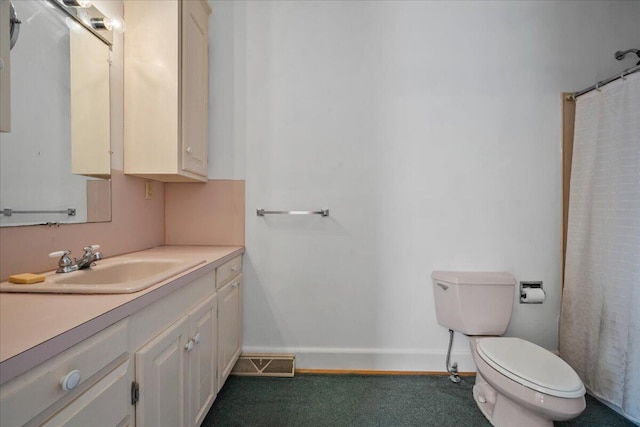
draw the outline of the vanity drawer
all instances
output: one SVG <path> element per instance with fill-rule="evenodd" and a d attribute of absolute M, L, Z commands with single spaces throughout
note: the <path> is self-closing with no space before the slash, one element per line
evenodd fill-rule
<path fill-rule="evenodd" d="M 218 289 L 229 279 L 237 275 L 242 272 L 242 257 L 241 255 L 227 262 L 216 269 L 216 288 Z"/>
<path fill-rule="evenodd" d="M 42 427 L 75 426 L 121 426 L 128 425 L 130 400 L 132 362 L 128 360 L 121 364 L 83 394 L 45 423 Z"/>
<path fill-rule="evenodd" d="M 3 385 L 0 389 L 0 426 L 21 426 L 36 417 L 48 408 L 52 408 L 47 413 L 59 410 L 127 358 L 127 319 L 124 319 L 63 352 Z M 63 390 L 61 380 L 76 369 L 80 374 L 79 384 L 68 391 Z"/>

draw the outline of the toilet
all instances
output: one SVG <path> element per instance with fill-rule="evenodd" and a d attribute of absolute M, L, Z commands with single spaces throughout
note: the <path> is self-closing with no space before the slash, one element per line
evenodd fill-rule
<path fill-rule="evenodd" d="M 553 426 L 553 422 L 571 419 L 582 413 L 586 406 L 584 395 L 585 387 L 576 372 L 559 357 L 544 348 L 520 338 L 499 336 L 505 332 L 511 316 L 516 280 L 509 272 L 463 272 L 433 271 L 432 277 L 437 320 L 440 325 L 468 336 L 477 371 L 473 394 L 476 404 L 493 426 L 516 426 L 520 427 Z"/>

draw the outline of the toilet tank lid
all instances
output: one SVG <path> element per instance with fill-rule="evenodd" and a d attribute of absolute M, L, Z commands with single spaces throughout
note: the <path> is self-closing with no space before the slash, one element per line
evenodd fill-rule
<path fill-rule="evenodd" d="M 508 272 L 467 272 L 445 271 L 433 271 L 432 276 L 431 274 L 432 279 L 458 285 L 472 285 L 476 284 L 481 285 L 515 285 L 516 283 L 514 276 Z"/>

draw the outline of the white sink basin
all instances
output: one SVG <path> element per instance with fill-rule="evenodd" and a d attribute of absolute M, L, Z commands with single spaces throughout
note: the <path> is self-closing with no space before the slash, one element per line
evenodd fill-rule
<path fill-rule="evenodd" d="M 103 293 L 130 293 L 140 291 L 179 274 L 205 262 L 205 260 L 188 260 L 159 258 L 155 259 L 113 258 L 115 259 L 98 261 L 97 265 L 88 269 L 69 273 L 49 274 L 44 282 L 28 285 L 5 283 L 0 284 L 0 291 L 5 292 L 73 293 L 96 294 Z"/>
<path fill-rule="evenodd" d="M 126 260 L 122 262 L 100 268 L 85 269 L 75 273 L 59 274 L 53 279 L 54 283 L 72 285 L 97 285 L 99 286 L 143 280 L 161 275 L 176 268 L 179 268 L 183 263 L 179 260 Z"/>

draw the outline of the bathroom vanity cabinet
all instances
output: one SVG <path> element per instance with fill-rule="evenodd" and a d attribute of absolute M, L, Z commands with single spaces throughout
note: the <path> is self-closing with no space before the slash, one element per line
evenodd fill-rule
<path fill-rule="evenodd" d="M 141 337 L 148 336 L 144 331 L 153 330 L 153 325 L 161 324 L 176 317 L 174 321 L 135 353 L 136 381 L 134 399 L 139 399 L 136 405 L 136 426 L 199 426 L 206 415 L 217 393 L 217 297 L 214 291 L 215 278 L 212 272 L 191 285 L 189 291 L 195 295 L 202 293 L 212 292 L 185 313 L 176 308 L 176 304 L 181 307 L 194 300 L 190 297 L 183 302 L 160 300 L 154 307 L 150 307 L 132 318 L 132 328 L 138 329 L 132 333 Z"/>
<path fill-rule="evenodd" d="M 124 0 L 124 11 L 127 27 L 125 42 L 124 82 L 125 139 L 124 144 L 124 172 L 160 181 L 173 182 L 206 181 L 208 172 L 208 21 L 211 10 L 207 1 L 160 0 L 132 1 Z"/>
<path fill-rule="evenodd" d="M 132 425 L 128 421 L 132 419 L 133 411 L 128 398 L 128 392 L 132 377 L 132 369 L 128 351 L 127 338 L 128 320 L 124 319 L 54 357 L 0 387 L 0 425 L 9 427 L 27 425 L 44 425 L 51 426 L 74 425 L 91 425 L 91 419 L 104 419 L 106 425 Z"/>
<path fill-rule="evenodd" d="M 132 344 L 136 347 L 149 338 L 149 330 L 154 337 L 135 353 L 136 382 L 139 387 L 139 400 L 136 407 L 136 426 L 199 426 L 208 412 L 218 392 L 222 387 L 240 354 L 242 333 L 241 310 L 242 257 L 238 256 L 197 280 L 173 298 L 164 298 L 131 318 Z"/>
<path fill-rule="evenodd" d="M 239 273 L 241 266 L 241 256 L 218 268 L 217 274 L 218 304 L 218 318 L 220 335 L 218 341 L 218 371 L 219 375 L 217 387 L 217 392 L 221 389 L 234 366 L 241 352 L 242 334 L 242 277 Z"/>
<path fill-rule="evenodd" d="M 152 427 L 200 426 L 240 354 L 242 324 L 241 320 L 242 256 L 238 255 L 214 268 L 205 265 L 188 274 L 186 283 L 135 310 L 116 322 L 0 386 L 0 426 L 77 426 L 100 425 Z"/>

